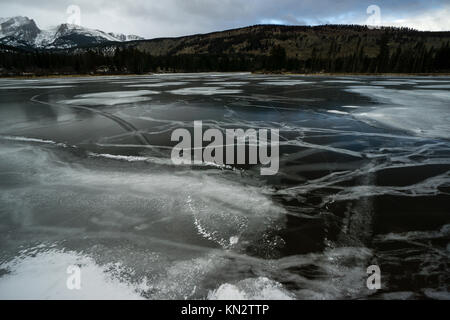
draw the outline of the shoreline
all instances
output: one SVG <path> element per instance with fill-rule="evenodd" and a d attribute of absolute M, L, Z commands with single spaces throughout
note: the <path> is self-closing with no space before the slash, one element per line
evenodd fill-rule
<path fill-rule="evenodd" d="M 288 76 L 309 76 L 326 77 L 349 76 L 362 76 L 385 77 L 409 77 L 413 76 L 432 77 L 450 76 L 450 73 L 302 73 L 280 72 L 255 72 L 239 71 L 231 72 L 210 71 L 206 72 L 192 72 L 188 74 L 205 74 L 212 73 L 229 74 L 242 73 L 244 72 L 255 75 L 269 75 L 277 76 L 281 75 Z M 0 79 L 40 79 L 63 78 L 92 77 L 133 77 L 157 75 L 172 74 L 170 75 L 183 74 L 187 72 L 166 72 L 164 73 L 131 74 L 74 74 L 52 75 L 14 75 L 8 76 L 0 75 Z"/>
<path fill-rule="evenodd" d="M 339 73 L 297 73 L 285 72 L 275 73 L 255 72 L 251 74 L 277 75 L 281 75 L 302 76 L 322 76 L 326 77 L 327 76 L 402 76 L 406 77 L 415 76 L 450 76 L 450 73 L 345 73 L 347 72 Z"/>

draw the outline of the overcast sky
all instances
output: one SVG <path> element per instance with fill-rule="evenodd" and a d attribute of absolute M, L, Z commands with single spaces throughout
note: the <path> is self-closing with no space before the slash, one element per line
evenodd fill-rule
<path fill-rule="evenodd" d="M 303 25 L 308 24 L 364 24 L 372 14 L 367 14 L 368 5 L 377 4 L 381 11 L 381 25 L 407 26 L 421 30 L 450 31 L 450 0 L 380 0 L 275 0 L 67 0 L 0 0 L 0 16 L 7 17 L 20 15 L 33 18 L 41 29 L 67 22 L 69 15 L 65 12 L 70 5 L 77 5 L 81 10 L 81 26 L 105 31 L 139 35 L 147 38 L 189 35 L 264 23 Z"/>

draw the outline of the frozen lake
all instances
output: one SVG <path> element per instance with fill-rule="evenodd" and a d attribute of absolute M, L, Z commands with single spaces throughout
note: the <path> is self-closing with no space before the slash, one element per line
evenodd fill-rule
<path fill-rule="evenodd" d="M 176 74 L 166 75 L 36 79 L 0 79 L 0 299 L 26 298 L 267 299 L 450 298 L 450 77 L 316 77 L 237 74 Z M 193 166 L 174 166 L 170 160 L 172 131 L 179 128 L 191 130 L 195 120 L 202 120 L 204 128 L 280 129 L 280 172 L 274 176 L 260 176 L 258 166 L 218 167 L 206 163 Z M 382 276 L 382 291 L 371 291 L 366 288 L 367 266 L 380 265 Z M 68 265 L 80 265 L 82 272 L 82 291 L 66 289 Z"/>

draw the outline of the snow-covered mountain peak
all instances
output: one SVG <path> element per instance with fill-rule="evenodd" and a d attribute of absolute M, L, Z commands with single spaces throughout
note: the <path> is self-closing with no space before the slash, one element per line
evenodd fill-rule
<path fill-rule="evenodd" d="M 40 29 L 37 26 L 34 20 L 30 19 L 26 17 L 17 16 L 17 17 L 4 18 L 0 19 L 0 38 L 9 37 L 15 38 L 15 39 L 27 42 L 31 41 L 40 33 Z"/>
<path fill-rule="evenodd" d="M 65 23 L 45 30 L 40 30 L 32 19 L 19 16 L 10 18 L 0 18 L 0 43 L 15 47 L 47 49 L 65 49 L 94 44 L 98 44 L 106 42 L 120 42 L 138 40 L 144 39 L 137 36 L 111 33 L 107 33 L 100 30 L 86 28 L 78 25 L 69 24 Z"/>
<path fill-rule="evenodd" d="M 22 25 L 31 23 L 35 22 L 33 20 L 28 18 L 29 17 L 18 16 L 14 17 L 0 18 L 0 24 L 6 24 L 10 27 L 18 27 Z"/>

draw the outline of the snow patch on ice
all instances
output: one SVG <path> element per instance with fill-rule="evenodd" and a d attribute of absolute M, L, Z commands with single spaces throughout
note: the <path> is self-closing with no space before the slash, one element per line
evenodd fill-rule
<path fill-rule="evenodd" d="M 324 83 L 329 83 L 346 84 L 354 84 L 361 83 L 360 81 L 352 80 L 327 80 L 325 81 L 321 81 Z"/>
<path fill-rule="evenodd" d="M 240 81 L 216 81 L 214 82 L 210 82 L 206 83 L 206 85 L 210 85 L 214 86 L 218 85 L 226 87 L 240 87 L 245 85 L 249 83 L 248 82 Z"/>
<path fill-rule="evenodd" d="M 350 113 L 346 112 L 337 110 L 327 110 L 328 113 L 330 113 L 342 115 L 347 115 Z"/>
<path fill-rule="evenodd" d="M 8 272 L 0 278 L 0 299 L 14 299 L 27 300 L 31 299 L 48 300 L 72 299 L 77 300 L 93 299 L 100 300 L 124 300 L 143 299 L 131 285 L 109 275 L 106 267 L 97 265 L 93 259 L 77 252 L 52 249 L 42 252 L 36 249 L 21 255 L 8 262 L 0 264 L 0 268 Z M 66 269 L 70 266 L 79 266 L 81 271 L 81 290 L 69 290 L 67 286 L 67 280 L 69 276 Z"/>
<path fill-rule="evenodd" d="M 242 92 L 242 90 L 232 89 L 234 90 L 228 89 L 224 89 L 221 87 L 192 87 L 190 88 L 186 88 L 169 91 L 173 94 L 180 95 L 205 95 L 210 96 L 208 95 L 228 94 L 238 94 Z"/>
<path fill-rule="evenodd" d="M 67 85 L 55 85 L 53 86 L 8 86 L 0 87 L 0 89 L 6 90 L 10 90 L 15 89 L 13 90 L 24 89 L 53 89 L 70 88 L 75 86 Z"/>
<path fill-rule="evenodd" d="M 280 86 L 291 86 L 308 84 L 312 84 L 315 82 L 311 82 L 302 80 L 279 80 L 275 81 L 266 81 L 261 83 L 265 85 Z"/>
<path fill-rule="evenodd" d="M 58 103 L 75 105 L 83 105 L 87 106 L 104 105 L 110 106 L 124 104 L 142 102 L 151 100 L 152 98 L 146 95 L 152 95 L 159 94 L 159 91 L 143 90 L 138 90 L 136 91 L 120 91 L 104 92 L 84 94 L 79 95 L 75 96 L 75 99 L 65 100 L 58 101 Z"/>
<path fill-rule="evenodd" d="M 184 82 L 181 81 L 177 82 L 166 82 L 154 83 L 150 83 L 136 84 L 126 85 L 126 87 L 137 88 L 143 87 L 141 88 L 150 87 L 161 87 L 176 86 L 180 86 L 188 84 L 188 82 Z"/>
<path fill-rule="evenodd" d="M 450 110 L 448 107 L 450 103 L 450 91 L 440 90 L 407 90 L 389 89 L 377 87 L 365 87 L 352 86 L 347 91 L 360 94 L 371 98 L 382 104 L 373 108 L 352 114 L 357 118 L 372 124 L 377 123 L 389 127 L 407 131 L 420 136 L 450 138 Z"/>
<path fill-rule="evenodd" d="M 209 300 L 292 300 L 295 298 L 285 290 L 280 283 L 276 282 L 265 277 L 260 277 L 258 278 L 251 278 L 240 281 L 235 284 L 225 283 L 215 290 L 209 292 L 208 297 Z"/>
<path fill-rule="evenodd" d="M 119 91 L 105 92 L 93 93 L 77 95 L 76 97 L 79 98 L 122 98 L 137 97 L 141 96 L 159 94 L 159 92 L 157 91 L 145 90 L 139 90 L 135 91 Z"/>
<path fill-rule="evenodd" d="M 152 97 L 131 97 L 127 98 L 93 98 L 64 100 L 58 101 L 58 103 L 65 104 L 74 105 L 95 106 L 102 105 L 111 106 L 125 104 L 143 102 L 152 100 Z"/>
<path fill-rule="evenodd" d="M 424 85 L 416 86 L 416 88 L 427 89 L 450 89 L 450 84 L 442 84 L 440 85 Z"/>
<path fill-rule="evenodd" d="M 64 147 L 67 147 L 67 145 L 63 143 L 58 143 L 54 141 L 50 140 L 40 139 L 36 138 L 32 138 L 17 136 L 12 136 L 0 135 L 0 139 L 11 141 L 24 142 L 40 143 L 45 144 L 49 144 L 56 145 Z"/>
<path fill-rule="evenodd" d="M 411 85 L 418 84 L 414 81 L 398 81 L 389 80 L 385 81 L 372 81 L 371 84 L 377 85 L 390 86 L 407 85 Z"/>

